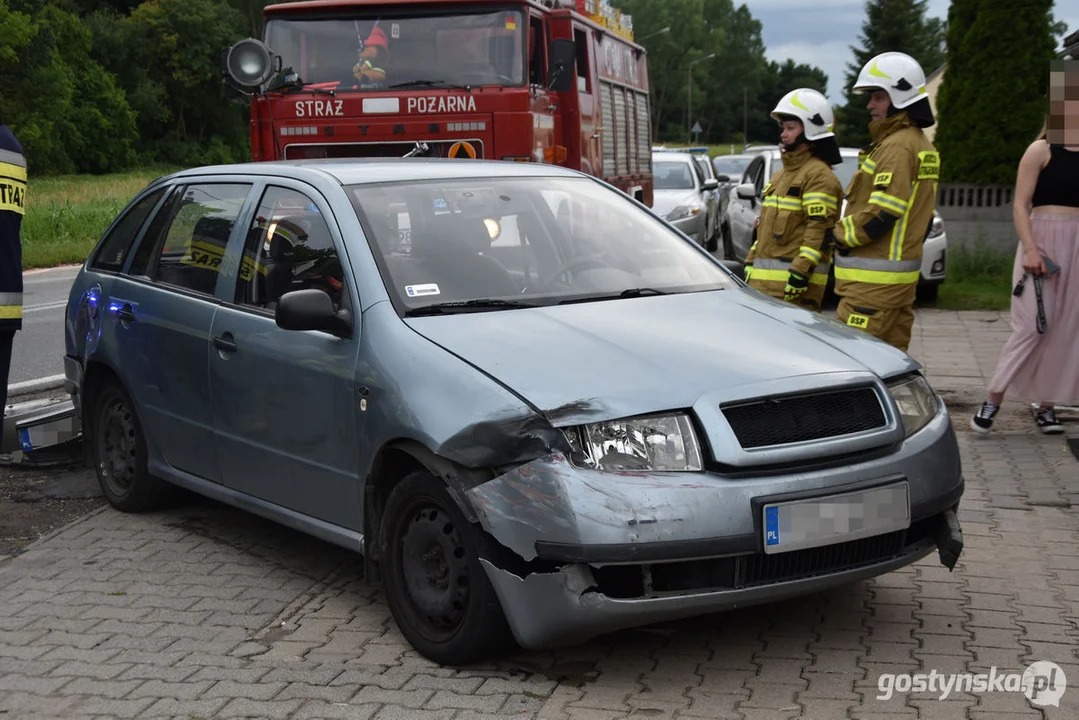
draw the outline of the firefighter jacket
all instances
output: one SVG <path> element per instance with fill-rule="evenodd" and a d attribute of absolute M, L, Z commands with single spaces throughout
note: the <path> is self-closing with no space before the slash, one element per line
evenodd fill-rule
<path fill-rule="evenodd" d="M 7 126 L 0 123 L 0 331 L 22 329 L 22 295 L 23 289 L 21 239 L 20 234 L 22 220 L 25 210 L 26 182 L 27 178 L 26 163 L 21 145 Z"/>
<path fill-rule="evenodd" d="M 859 154 L 859 167 L 846 190 L 847 204 L 845 215 L 835 229 L 836 255 L 834 259 L 836 293 L 865 306 L 880 309 L 907 307 L 913 304 L 920 273 L 923 244 L 933 220 L 940 169 L 940 156 L 920 128 L 913 125 L 904 111 L 890 118 L 874 121 L 869 125 L 874 142 Z"/>
<path fill-rule="evenodd" d="M 806 149 L 781 154 L 783 166 L 765 187 L 757 235 L 744 263 L 753 265 L 750 275 L 750 284 L 775 297 L 783 298 L 790 271 L 795 271 L 809 277 L 811 285 L 826 286 L 830 264 L 829 251 L 825 245 L 825 238 L 838 220 L 842 186 L 830 167 Z"/>

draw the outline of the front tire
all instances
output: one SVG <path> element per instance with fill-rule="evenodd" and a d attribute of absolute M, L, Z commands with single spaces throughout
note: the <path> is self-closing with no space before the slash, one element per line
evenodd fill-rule
<path fill-rule="evenodd" d="M 102 492 L 111 506 L 123 512 L 136 513 L 154 510 L 164 505 L 170 498 L 170 488 L 165 482 L 150 475 L 147 468 L 147 452 L 145 439 L 140 422 L 129 396 L 116 382 L 108 382 L 95 391 L 92 408 L 91 441 L 92 458 Z"/>
<path fill-rule="evenodd" d="M 723 224 L 721 227 L 721 232 L 723 249 L 724 259 L 729 260 L 735 260 L 734 255 L 733 240 L 730 228 L 728 224 Z"/>
<path fill-rule="evenodd" d="M 380 543 L 383 582 L 388 605 L 401 632 L 420 653 L 434 662 L 445 665 L 463 665 L 495 657 L 513 648 L 515 644 L 496 594 L 479 559 L 487 540 L 480 530 L 468 522 L 441 482 L 426 471 L 417 471 L 404 478 L 391 492 L 384 510 Z"/>

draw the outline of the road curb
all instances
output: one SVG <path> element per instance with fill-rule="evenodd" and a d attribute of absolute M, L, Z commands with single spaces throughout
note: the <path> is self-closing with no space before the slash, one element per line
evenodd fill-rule
<path fill-rule="evenodd" d="M 57 389 L 63 387 L 65 378 L 64 374 L 59 374 L 8 385 L 7 392 L 10 402 L 10 398 L 23 396 L 39 392 Z"/>

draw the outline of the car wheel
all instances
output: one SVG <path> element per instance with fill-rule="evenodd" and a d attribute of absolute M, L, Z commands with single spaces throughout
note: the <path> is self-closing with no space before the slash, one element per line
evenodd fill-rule
<path fill-rule="evenodd" d="M 462 665 L 498 656 L 514 646 L 513 638 L 496 594 L 479 560 L 486 536 L 466 519 L 441 482 L 429 473 L 420 471 L 409 475 L 394 488 L 386 503 L 382 524 L 381 551 L 384 588 L 390 610 L 401 632 L 422 655 L 439 664 Z"/>
<path fill-rule="evenodd" d="M 710 252 L 715 252 L 718 247 L 719 225 L 715 224 L 705 243 L 705 248 Z"/>
<path fill-rule="evenodd" d="M 118 510 L 132 513 L 143 512 L 159 508 L 171 497 L 170 488 L 167 483 L 150 475 L 147 468 L 146 444 L 141 425 L 129 396 L 118 384 L 110 382 L 97 390 L 94 395 L 91 431 L 91 451 L 100 487 L 107 501 Z"/>
<path fill-rule="evenodd" d="M 916 296 L 919 301 L 932 304 L 936 302 L 938 298 L 940 285 L 935 283 L 928 285 L 922 284 L 917 287 L 916 292 Z"/>
<path fill-rule="evenodd" d="M 731 260 L 735 260 L 734 256 L 733 241 L 731 230 L 728 224 L 723 224 L 721 227 L 721 231 L 724 259 Z"/>

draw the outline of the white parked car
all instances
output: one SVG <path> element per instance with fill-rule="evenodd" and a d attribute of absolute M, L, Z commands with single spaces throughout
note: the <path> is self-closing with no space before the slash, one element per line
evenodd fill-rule
<path fill-rule="evenodd" d="M 735 256 L 724 258 L 743 262 L 752 243 L 754 223 L 760 211 L 760 200 L 765 185 L 782 166 L 779 150 L 771 146 L 756 151 L 752 148 L 746 151 L 757 155 L 744 172 L 740 184 L 731 190 L 731 196 L 725 221 L 731 232 L 731 245 Z M 936 298 L 939 288 L 946 278 L 947 238 L 943 221 L 935 211 L 932 225 L 924 243 L 918 293 L 920 298 L 931 301 Z M 848 186 L 858 166 L 858 148 L 841 148 L 843 162 L 833 168 L 843 187 Z M 844 198 L 843 212 L 847 206 Z M 829 287 L 833 284 L 830 278 Z"/>

